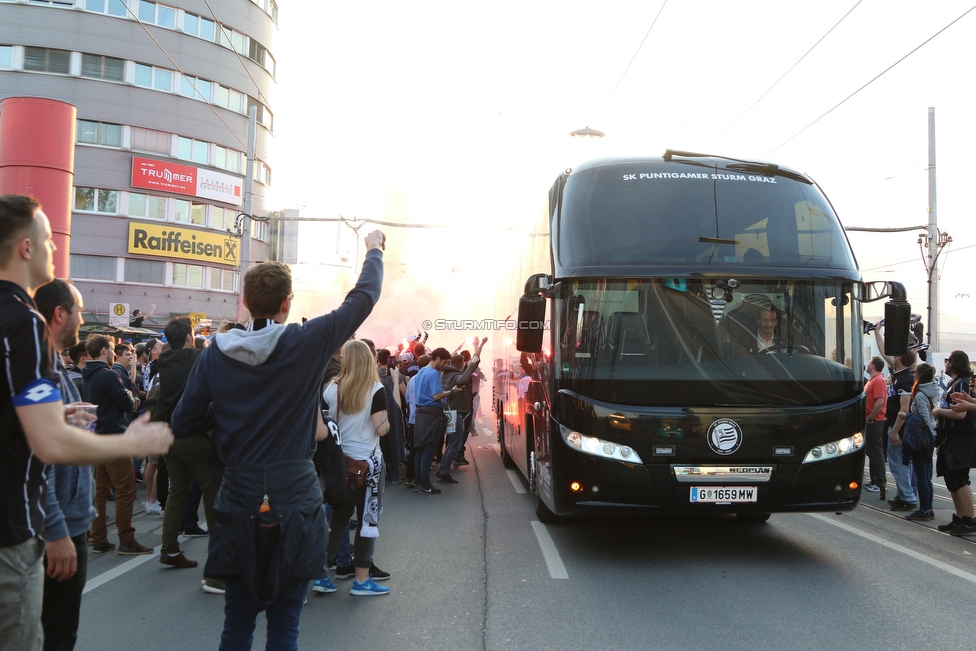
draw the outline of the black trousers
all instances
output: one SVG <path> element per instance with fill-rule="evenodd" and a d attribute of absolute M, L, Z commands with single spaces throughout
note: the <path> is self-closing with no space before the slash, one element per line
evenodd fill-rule
<path fill-rule="evenodd" d="M 64 581 L 58 581 L 45 576 L 42 616 L 42 624 L 44 632 L 44 651 L 71 651 L 76 643 L 82 594 L 87 580 L 87 563 L 88 555 L 85 533 L 71 538 L 77 553 L 77 571 L 72 577 Z M 47 560 L 45 556 L 44 564 L 47 569 Z"/>
<path fill-rule="evenodd" d="M 869 461 L 869 469 L 870 481 L 874 484 L 879 486 L 885 484 L 886 475 L 885 456 L 885 424 L 882 420 L 867 424 L 865 430 L 866 437 L 865 444 L 865 451 Z"/>

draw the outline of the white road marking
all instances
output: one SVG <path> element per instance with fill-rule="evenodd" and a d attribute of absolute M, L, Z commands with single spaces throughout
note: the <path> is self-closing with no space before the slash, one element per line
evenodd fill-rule
<path fill-rule="evenodd" d="M 525 494 L 526 492 L 517 473 L 515 469 L 510 469 L 506 471 L 506 472 L 512 484 L 515 489 L 516 493 L 521 494 Z"/>
<path fill-rule="evenodd" d="M 144 555 L 135 557 L 124 563 L 87 581 L 82 594 L 85 594 L 151 560 L 155 559 L 159 554 L 161 549 L 161 545 L 154 548 L 152 555 Z"/>
<path fill-rule="evenodd" d="M 538 521 L 532 521 L 531 524 L 548 568 L 552 579 L 569 579 L 568 574 L 554 543 L 544 524 Z"/>
<path fill-rule="evenodd" d="M 487 437 L 488 435 L 489 437 L 494 435 L 493 431 L 486 427 L 481 429 Z"/>
<path fill-rule="evenodd" d="M 490 444 L 490 447 L 494 449 L 499 456 L 501 456 L 501 452 L 500 445 L 496 443 L 492 443 L 494 444 Z"/>
<path fill-rule="evenodd" d="M 976 583 L 976 575 L 969 573 L 910 549 L 885 540 L 872 534 L 867 533 L 856 528 L 819 514 L 811 513 L 809 516 L 842 529 L 848 532 L 906 555 L 914 559 L 942 570 L 959 578 Z"/>

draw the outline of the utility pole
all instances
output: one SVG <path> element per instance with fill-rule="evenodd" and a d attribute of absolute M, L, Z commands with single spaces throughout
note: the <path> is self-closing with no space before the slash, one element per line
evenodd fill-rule
<path fill-rule="evenodd" d="M 928 341 L 930 348 L 934 353 L 940 351 L 939 330 L 939 295 L 938 258 L 940 247 L 940 236 L 937 224 L 936 165 L 935 124 L 935 107 L 928 107 L 928 156 L 929 160 L 928 173 L 928 254 L 927 260 L 928 282 L 928 313 L 927 317 Z"/>
<path fill-rule="evenodd" d="M 256 142 L 256 106 L 251 105 L 249 109 L 249 114 L 246 159 L 246 173 L 244 181 L 243 215 L 240 228 L 241 234 L 239 269 L 239 292 L 236 318 L 239 322 L 244 306 L 243 299 L 243 288 L 244 276 L 249 267 L 250 249 L 250 236 L 253 184 L 254 160 L 254 153 Z"/>

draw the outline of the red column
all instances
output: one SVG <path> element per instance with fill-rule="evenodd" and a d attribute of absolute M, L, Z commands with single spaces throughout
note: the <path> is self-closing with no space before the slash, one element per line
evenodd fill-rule
<path fill-rule="evenodd" d="M 45 98 L 8 98 L 0 101 L 0 194 L 21 194 L 32 195 L 40 201 L 50 222 L 57 250 L 54 255 L 56 277 L 68 278 L 69 274 L 69 263 L 73 173 L 76 118 L 76 108 L 70 104 Z"/>

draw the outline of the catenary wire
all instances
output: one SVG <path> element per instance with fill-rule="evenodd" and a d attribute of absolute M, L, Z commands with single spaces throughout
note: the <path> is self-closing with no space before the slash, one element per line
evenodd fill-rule
<path fill-rule="evenodd" d="M 791 72 L 829 35 L 860 5 L 863 0 L 859 0 L 825 33 L 779 78 L 727 128 L 709 144 L 708 149 L 709 149 L 734 127 L 754 108 Z"/>
<path fill-rule="evenodd" d="M 647 32 L 621 76 L 597 112 L 595 117 L 599 116 L 623 80 L 632 65 L 657 22 L 668 0 L 664 0 Z"/>
<path fill-rule="evenodd" d="M 766 154 L 769 156 L 790 142 L 866 88 L 874 82 L 934 39 L 945 31 L 950 27 L 974 10 L 976 6 L 973 6 L 913 49 L 870 80 L 838 103 L 812 122 Z"/>

